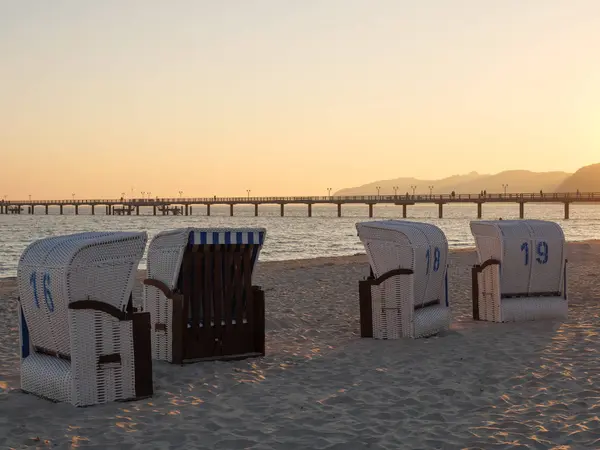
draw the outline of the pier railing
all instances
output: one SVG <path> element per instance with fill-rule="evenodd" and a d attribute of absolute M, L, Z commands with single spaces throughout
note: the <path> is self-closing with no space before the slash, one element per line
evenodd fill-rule
<path fill-rule="evenodd" d="M 0 204 L 19 206 L 44 205 L 100 205 L 131 204 L 135 205 L 188 204 L 245 204 L 318 203 L 406 203 L 421 202 L 425 203 L 454 202 L 479 202 L 494 201 L 517 202 L 525 201 L 530 202 L 538 201 L 543 202 L 553 201 L 562 202 L 569 201 L 573 202 L 582 201 L 600 201 L 600 192 L 582 192 L 578 193 L 513 193 L 473 194 L 418 194 L 343 196 L 279 196 L 257 197 L 246 196 L 232 197 L 164 197 L 142 198 L 82 199 L 70 199 L 40 200 L 36 199 L 24 200 L 14 200 L 6 199 L 0 200 Z"/>

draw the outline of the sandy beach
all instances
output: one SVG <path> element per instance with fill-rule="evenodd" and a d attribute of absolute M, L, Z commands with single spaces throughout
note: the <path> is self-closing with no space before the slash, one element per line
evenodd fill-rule
<path fill-rule="evenodd" d="M 185 449 L 189 448 L 230 449 L 582 449 L 600 448 L 600 321 L 597 304 L 600 299 L 600 241 L 568 244 L 570 311 L 565 323 L 549 321 L 508 324 L 475 323 L 471 318 L 470 269 L 476 258 L 473 250 L 451 251 L 449 274 L 453 323 L 450 332 L 429 339 L 382 341 L 358 337 L 358 281 L 369 274 L 365 256 L 260 263 L 254 281 L 266 290 L 267 320 L 267 357 L 233 362 L 211 362 L 180 366 L 154 361 L 155 396 L 151 399 L 81 408 L 52 403 L 20 391 L 15 279 L 0 279 L 0 448 Z"/>

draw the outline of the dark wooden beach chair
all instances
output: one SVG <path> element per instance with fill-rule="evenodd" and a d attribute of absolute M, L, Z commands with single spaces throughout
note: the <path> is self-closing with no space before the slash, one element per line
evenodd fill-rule
<path fill-rule="evenodd" d="M 148 257 L 148 277 L 145 281 L 144 309 L 152 314 L 153 358 L 178 364 L 212 359 L 227 360 L 265 355 L 265 303 L 263 289 L 252 284 L 252 274 L 266 235 L 265 229 L 181 229 L 161 232 L 151 241 Z"/>

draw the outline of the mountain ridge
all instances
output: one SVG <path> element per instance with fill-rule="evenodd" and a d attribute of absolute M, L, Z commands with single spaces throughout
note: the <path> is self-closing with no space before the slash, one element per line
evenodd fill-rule
<path fill-rule="evenodd" d="M 378 186 L 380 195 L 390 195 L 395 193 L 394 187 L 397 187 L 398 195 L 414 192 L 412 186 L 416 186 L 414 194 L 429 194 L 432 185 L 431 193 L 436 194 L 448 194 L 452 192 L 467 194 L 474 194 L 485 190 L 489 193 L 503 193 L 506 188 L 507 193 L 550 192 L 554 192 L 575 174 L 561 171 L 537 172 L 525 170 L 508 170 L 495 174 L 480 174 L 474 171 L 464 175 L 454 175 L 436 180 L 424 180 L 411 177 L 403 177 L 385 180 L 380 180 L 368 183 L 355 187 L 341 189 L 332 194 L 338 196 L 369 195 L 378 194 Z"/>

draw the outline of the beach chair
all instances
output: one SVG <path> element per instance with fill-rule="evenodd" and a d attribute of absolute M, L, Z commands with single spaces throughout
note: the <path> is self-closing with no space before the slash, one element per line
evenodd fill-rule
<path fill-rule="evenodd" d="M 566 318 L 568 311 L 566 279 L 565 239 L 561 227 L 555 222 L 536 220 L 501 220 L 497 221 L 471 221 L 471 229 L 476 242 L 478 262 L 472 269 L 472 285 L 473 319 L 497 322 L 524 321 L 557 318 Z"/>
<path fill-rule="evenodd" d="M 265 316 L 264 293 L 259 287 L 252 285 L 252 274 L 266 235 L 266 230 L 262 228 L 240 229 L 201 229 L 185 228 L 161 232 L 150 242 L 147 265 L 148 274 L 144 284 L 144 308 L 151 313 L 152 345 L 153 358 L 177 364 L 214 359 L 236 359 L 265 355 Z"/>
<path fill-rule="evenodd" d="M 438 227 L 430 224 L 408 221 L 387 220 L 356 223 L 358 235 L 365 247 L 370 264 L 371 274 L 367 279 L 359 282 L 361 337 L 372 337 L 378 339 L 396 339 L 404 337 L 417 338 L 433 335 L 449 328 L 451 320 L 448 295 L 447 267 L 448 245 L 445 235 Z"/>
<path fill-rule="evenodd" d="M 18 267 L 19 317 L 21 352 L 21 390 L 55 401 L 70 403 L 76 406 L 87 406 L 111 401 L 135 399 L 149 396 L 153 394 L 150 331 L 150 314 L 136 311 L 132 304 L 132 291 L 139 262 L 143 255 L 147 239 L 146 233 L 126 232 L 87 232 L 38 240 L 29 245 L 21 256 Z"/>

